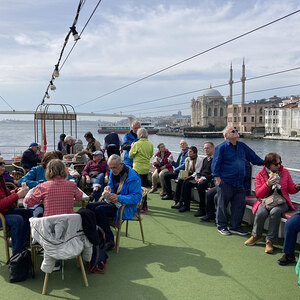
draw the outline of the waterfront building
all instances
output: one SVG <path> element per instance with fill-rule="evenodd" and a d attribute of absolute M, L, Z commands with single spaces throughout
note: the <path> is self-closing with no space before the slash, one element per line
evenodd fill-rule
<path fill-rule="evenodd" d="M 191 127 L 195 127 L 212 128 L 212 127 L 221 129 L 226 127 L 227 121 L 227 103 L 224 98 L 219 91 L 210 87 L 208 90 L 204 91 L 202 95 L 195 100 L 194 97 L 191 101 Z"/>

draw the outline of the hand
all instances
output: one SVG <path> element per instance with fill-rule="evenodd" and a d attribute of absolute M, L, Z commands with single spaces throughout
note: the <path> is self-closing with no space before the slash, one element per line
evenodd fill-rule
<path fill-rule="evenodd" d="M 277 179 L 275 178 L 277 177 L 270 177 L 267 182 L 267 186 L 270 187 L 275 184 Z"/>
<path fill-rule="evenodd" d="M 103 189 L 106 190 L 104 191 L 111 192 L 111 190 L 110 186 L 107 186 Z"/>
<path fill-rule="evenodd" d="M 161 170 L 165 169 L 167 167 L 165 165 L 161 167 Z"/>
<path fill-rule="evenodd" d="M 105 176 L 104 179 L 104 183 L 108 183 L 109 179 L 108 176 Z"/>
<path fill-rule="evenodd" d="M 296 183 L 298 184 L 295 184 L 295 189 L 300 190 L 300 183 Z"/>
<path fill-rule="evenodd" d="M 118 202 L 118 195 L 113 193 L 109 195 L 109 198 L 110 202 L 114 203 L 117 202 Z"/>
<path fill-rule="evenodd" d="M 216 185 L 219 186 L 221 182 L 221 178 L 220 177 L 216 177 L 215 179 L 216 181 Z"/>
<path fill-rule="evenodd" d="M 20 198 L 24 198 L 29 190 L 29 188 L 27 187 L 23 188 L 20 188 L 17 193 L 18 197 Z"/>
<path fill-rule="evenodd" d="M 89 176 L 86 176 L 86 183 L 89 184 L 90 184 L 91 180 Z"/>

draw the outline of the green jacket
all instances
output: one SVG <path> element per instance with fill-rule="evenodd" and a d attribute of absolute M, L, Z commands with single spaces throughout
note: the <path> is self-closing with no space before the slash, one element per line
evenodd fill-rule
<path fill-rule="evenodd" d="M 150 169 L 150 160 L 153 155 L 153 144 L 150 142 L 145 138 L 141 138 L 131 146 L 131 150 L 129 152 L 129 158 L 133 158 L 133 168 L 137 173 L 141 175 L 148 174 L 148 173 Z"/>

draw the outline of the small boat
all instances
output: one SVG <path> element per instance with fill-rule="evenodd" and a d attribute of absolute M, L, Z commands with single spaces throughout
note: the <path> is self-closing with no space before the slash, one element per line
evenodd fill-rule
<path fill-rule="evenodd" d="M 114 132 L 118 134 L 124 134 L 130 131 L 130 126 L 126 126 L 122 125 L 118 126 L 119 125 L 111 125 L 105 126 L 99 125 L 98 132 L 99 133 L 104 134 L 102 133 L 106 134 Z M 159 130 L 159 129 L 154 127 L 154 125 L 150 122 L 141 122 L 141 127 L 147 129 L 149 135 L 150 134 L 156 134 Z"/>

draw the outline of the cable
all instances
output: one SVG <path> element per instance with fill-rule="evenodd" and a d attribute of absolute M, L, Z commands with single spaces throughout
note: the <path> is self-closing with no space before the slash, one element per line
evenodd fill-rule
<path fill-rule="evenodd" d="M 218 48 L 233 41 L 250 34 L 261 29 L 273 24 L 284 19 L 293 15 L 300 12 L 300 10 L 296 10 L 296 11 L 265 24 L 249 31 L 243 34 L 237 36 L 219 44 L 201 52 L 182 60 L 169 66 L 159 70 L 146 76 L 120 87 L 109 92 L 99 96 L 95 98 L 82 103 L 74 107 L 78 107 L 87 104 L 111 94 L 144 80 L 156 75 L 181 64 L 201 55 Z"/>
<path fill-rule="evenodd" d="M 11 111 L 15 111 L 15 109 L 3 98 L 0 94 L 0 98 L 13 110 Z"/>
<path fill-rule="evenodd" d="M 209 88 L 203 88 L 201 89 L 195 90 L 169 96 L 159 98 L 151 100 L 140 102 L 139 100 L 139 103 L 129 104 L 122 106 L 110 108 L 104 110 L 94 111 L 97 112 L 101 111 L 100 112 L 117 109 L 134 106 L 141 105 L 147 103 L 151 103 L 161 101 L 163 100 L 172 98 L 186 95 L 198 92 L 207 90 Z M 294 67 L 296 68 L 292 68 L 278 71 L 261 75 L 245 79 L 247 80 L 245 81 L 249 81 L 262 78 L 271 76 L 288 72 L 298 70 L 300 70 L 300 67 Z M 222 84 L 215 86 L 211 87 L 216 88 L 223 87 L 228 85 L 228 83 L 224 83 L 226 84 Z M 241 83 L 241 79 L 237 81 L 233 82 L 233 84 Z"/>

